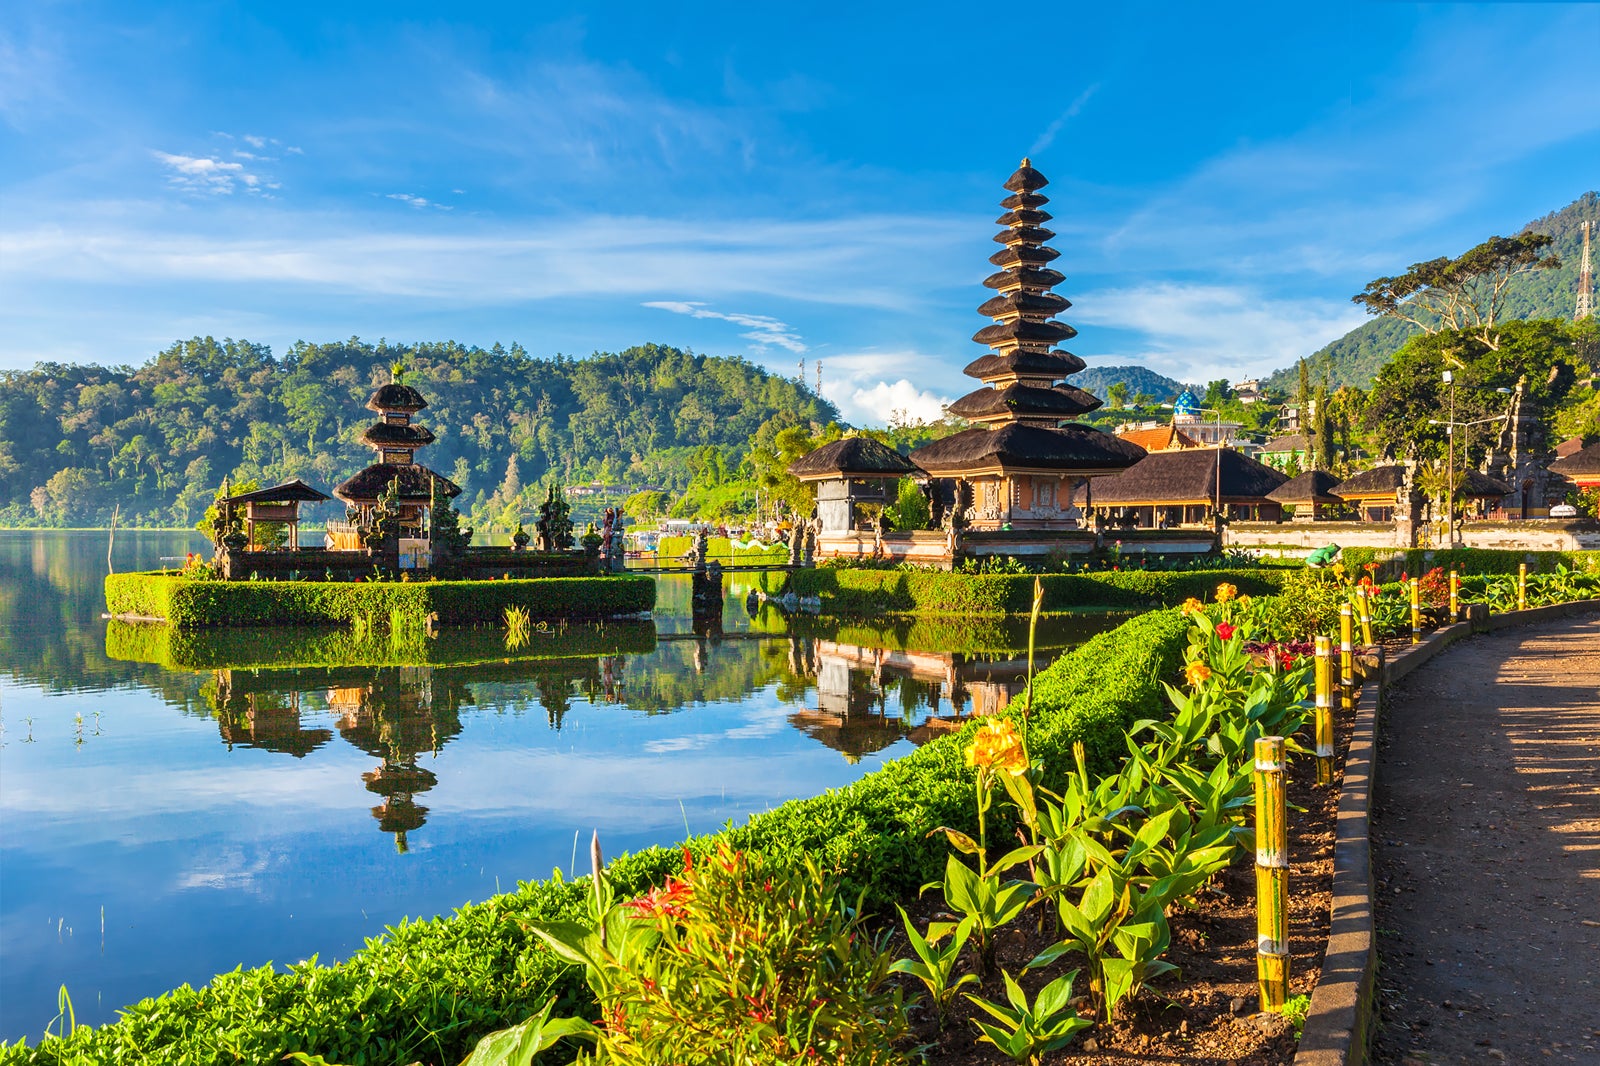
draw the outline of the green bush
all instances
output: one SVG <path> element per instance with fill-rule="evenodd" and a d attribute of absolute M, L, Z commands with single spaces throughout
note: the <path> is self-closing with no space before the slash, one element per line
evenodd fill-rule
<path fill-rule="evenodd" d="M 450 917 L 399 924 L 339 964 L 301 963 L 277 973 L 270 967 L 226 972 L 199 989 L 186 986 L 124 1009 L 122 1020 L 32 1048 L 16 1045 L 0 1048 L 0 1064 L 104 1064 L 148 1061 L 181 1066 L 277 1062 L 289 1051 L 304 1050 L 350 1066 L 423 1062 L 451 1066 L 465 1057 L 483 1034 L 518 1023 L 554 995 L 560 1015 L 593 1010 L 580 970 L 565 965 L 535 939 L 530 922 L 578 919 L 584 912 L 583 886 L 554 880 L 520 884 L 516 891 L 460 908 Z M 783 804 L 719 835 L 690 841 L 691 851 L 707 855 L 719 841 L 797 866 L 807 858 L 841 875 L 849 891 L 866 890 L 875 905 L 910 897 L 942 871 L 945 843 L 928 835 L 942 825 L 976 832 L 972 803 L 973 773 L 962 755 L 977 722 L 940 738 L 841 789 Z M 1081 739 L 1098 763 L 1109 765 L 1121 752 L 1127 723 L 1160 711 L 1164 701 L 1159 679 L 1176 675 L 1187 641 L 1187 623 L 1176 610 L 1143 615 L 1090 640 L 1037 676 L 1029 737 L 1032 752 L 1058 775 L 1071 763 L 1070 746 Z M 607 871 L 619 895 L 634 895 L 682 870 L 680 851 L 653 847 L 618 859 Z"/>
<path fill-rule="evenodd" d="M 930 571 L 840 568 L 795 571 L 787 589 L 803 596 L 819 596 L 825 613 L 867 615 L 888 613 L 1025 614 L 1032 608 L 1033 575 L 970 574 Z M 1040 576 L 1045 595 L 1043 610 L 1053 613 L 1087 607 L 1116 607 L 1134 609 L 1175 605 L 1190 597 L 1210 599 L 1219 583 L 1228 582 L 1249 596 L 1273 594 L 1293 571 L 1270 569 L 1202 571 L 1114 571 L 1080 574 L 1049 574 Z"/>
<path fill-rule="evenodd" d="M 1521 564 L 1527 564 L 1530 573 L 1548 573 L 1563 565 L 1570 570 L 1600 570 L 1600 551 L 1522 551 L 1505 549 L 1462 548 L 1451 549 L 1411 549 L 1403 551 L 1389 549 L 1345 548 L 1341 557 L 1347 568 L 1353 571 L 1370 562 L 1383 564 L 1379 572 L 1383 580 L 1395 579 L 1402 571 L 1414 577 L 1437 566 L 1448 572 L 1453 569 L 1464 575 L 1516 574 Z"/>
<path fill-rule="evenodd" d="M 717 561 L 727 566 L 731 558 L 736 564 L 779 564 L 788 562 L 788 547 L 780 543 L 764 549 L 734 549 L 728 537 L 710 536 L 707 545 L 707 560 Z M 664 536 L 659 539 L 656 556 L 662 566 L 687 565 L 687 561 L 683 557 L 692 550 L 693 538 L 689 536 Z"/>
<path fill-rule="evenodd" d="M 190 579 L 175 574 L 150 572 L 109 575 L 105 581 L 106 600 L 111 614 L 164 619 L 176 627 L 346 624 L 361 614 L 385 620 L 396 610 L 421 617 L 436 612 L 441 624 L 501 623 L 509 606 L 525 607 L 534 617 L 593 618 L 651 611 L 655 601 L 655 582 L 651 577 L 635 576 L 520 579 L 502 581 L 330 582 L 223 581 Z"/>

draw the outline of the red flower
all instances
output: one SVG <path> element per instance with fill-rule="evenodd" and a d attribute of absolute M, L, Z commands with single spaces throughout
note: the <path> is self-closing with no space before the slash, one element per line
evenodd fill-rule
<path fill-rule="evenodd" d="M 1235 627 L 1228 623 L 1225 622 L 1217 624 L 1215 628 L 1219 638 L 1226 641 L 1233 638 L 1235 631 Z"/>
<path fill-rule="evenodd" d="M 623 904 L 636 918 L 654 918 L 658 917 L 677 918 L 686 914 L 684 906 L 692 897 L 692 890 L 688 884 L 675 878 L 670 878 L 665 886 L 658 887 L 641 896 Z"/>

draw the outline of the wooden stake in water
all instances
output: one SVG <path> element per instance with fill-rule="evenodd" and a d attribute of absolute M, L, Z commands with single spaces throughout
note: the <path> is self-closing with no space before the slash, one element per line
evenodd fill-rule
<path fill-rule="evenodd" d="M 1262 737 L 1255 742 L 1254 780 L 1256 811 L 1256 868 L 1258 935 L 1258 978 L 1261 1009 L 1280 1011 L 1288 999 L 1290 957 L 1287 930 L 1287 881 L 1288 869 L 1284 759 L 1284 739 L 1280 737 Z"/>
<path fill-rule="evenodd" d="M 1421 642 L 1421 627 L 1420 594 L 1419 579 L 1411 578 L 1409 583 L 1411 614 L 1411 644 L 1417 644 Z"/>
<path fill-rule="evenodd" d="M 1522 562 L 1519 566 L 1518 597 L 1518 610 L 1527 610 L 1527 564 Z"/>
<path fill-rule="evenodd" d="M 1341 606 L 1340 615 L 1340 680 L 1342 709 L 1347 712 L 1353 708 L 1354 700 L 1353 617 L 1351 605 L 1346 604 Z"/>
<path fill-rule="evenodd" d="M 1459 619 L 1459 574 L 1453 569 L 1449 574 L 1449 597 L 1450 619 L 1452 623 Z"/>
<path fill-rule="evenodd" d="M 1330 784 L 1332 780 L 1333 744 L 1332 696 L 1333 682 L 1332 638 L 1320 635 L 1315 638 L 1314 682 L 1315 686 L 1314 723 L 1318 784 Z"/>

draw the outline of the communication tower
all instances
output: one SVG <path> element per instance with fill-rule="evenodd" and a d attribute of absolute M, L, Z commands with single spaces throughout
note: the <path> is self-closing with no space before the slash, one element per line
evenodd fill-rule
<path fill-rule="evenodd" d="M 1581 320 L 1591 317 L 1593 313 L 1592 300 L 1594 287 L 1591 258 L 1591 232 L 1593 228 L 1593 221 L 1585 221 L 1583 250 L 1579 276 L 1575 320 Z"/>
<path fill-rule="evenodd" d="M 820 358 L 816 362 L 816 393 L 819 398 L 822 394 L 822 362 Z"/>

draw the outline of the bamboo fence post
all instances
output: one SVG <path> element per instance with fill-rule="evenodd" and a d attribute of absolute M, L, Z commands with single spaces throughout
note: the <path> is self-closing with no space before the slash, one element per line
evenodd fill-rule
<path fill-rule="evenodd" d="M 1317 767 L 1317 781 L 1319 785 L 1330 784 L 1332 780 L 1333 744 L 1332 696 L 1333 684 L 1333 658 L 1331 637 L 1320 635 L 1315 637 L 1314 648 L 1315 657 L 1314 666 L 1315 691 L 1314 712 L 1314 725 Z"/>
<path fill-rule="evenodd" d="M 1341 605 L 1340 616 L 1340 668 L 1341 706 L 1343 711 L 1348 712 L 1353 708 L 1354 698 L 1353 621 L 1353 611 L 1349 604 Z"/>
<path fill-rule="evenodd" d="M 1288 998 L 1290 960 L 1287 923 L 1287 881 L 1288 869 L 1284 759 L 1284 739 L 1280 737 L 1261 737 L 1255 743 L 1254 779 L 1256 810 L 1256 862 L 1258 945 L 1257 952 L 1260 1005 L 1263 1010 L 1281 1010 Z"/>
<path fill-rule="evenodd" d="M 1526 562 L 1519 564 L 1518 599 L 1518 611 L 1526 610 L 1527 606 L 1527 565 Z"/>
<path fill-rule="evenodd" d="M 1363 641 L 1364 646 L 1372 646 L 1374 642 L 1371 623 L 1370 592 L 1367 586 L 1358 586 L 1359 597 L 1358 602 Z"/>
<path fill-rule="evenodd" d="M 1411 644 L 1417 644 L 1421 642 L 1421 624 L 1419 579 L 1411 578 L 1409 583 L 1411 615 Z"/>
<path fill-rule="evenodd" d="M 1460 579 L 1458 574 L 1453 568 L 1449 573 L 1449 597 L 1450 619 L 1452 623 L 1459 619 L 1459 599 Z"/>

